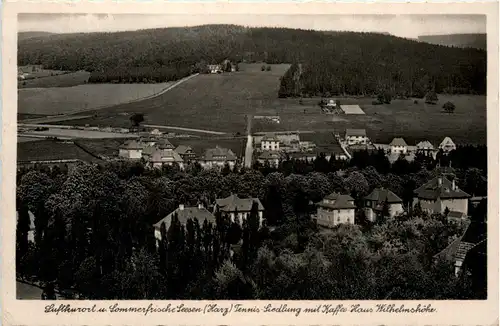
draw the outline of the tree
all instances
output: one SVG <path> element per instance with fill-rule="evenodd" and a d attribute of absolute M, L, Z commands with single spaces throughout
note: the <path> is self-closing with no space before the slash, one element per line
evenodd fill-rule
<path fill-rule="evenodd" d="M 443 108 L 446 112 L 450 113 L 453 113 L 455 109 L 455 105 L 451 102 L 450 101 L 446 102 L 443 106 Z"/>
<path fill-rule="evenodd" d="M 438 97 L 435 91 L 433 90 L 432 90 L 428 92 L 425 97 L 425 103 L 430 104 L 436 105 L 435 104 L 437 103 L 438 99 Z"/>
<path fill-rule="evenodd" d="M 140 113 L 135 113 L 130 117 L 130 121 L 131 121 L 134 127 L 139 127 L 139 126 L 144 120 L 144 114 Z"/>

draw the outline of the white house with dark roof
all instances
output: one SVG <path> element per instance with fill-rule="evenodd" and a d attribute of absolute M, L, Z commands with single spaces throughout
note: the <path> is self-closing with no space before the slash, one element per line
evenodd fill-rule
<path fill-rule="evenodd" d="M 403 205 L 403 200 L 390 190 L 385 188 L 375 188 L 369 195 L 364 198 L 364 210 L 366 218 L 370 221 L 374 222 L 379 214 L 381 214 L 385 205 L 387 204 L 389 212 L 389 217 L 393 217 L 401 214 L 404 212 Z"/>
<path fill-rule="evenodd" d="M 184 168 L 184 162 L 179 154 L 172 150 L 166 150 L 156 149 L 152 154 L 149 160 L 150 163 L 153 168 L 160 168 L 164 165 L 171 165 L 178 164 L 181 170 L 185 169 Z"/>
<path fill-rule="evenodd" d="M 456 150 L 456 146 L 455 144 L 450 137 L 445 137 L 441 143 L 440 142 L 439 149 L 441 150 L 445 153 L 448 153 L 454 150 Z"/>
<path fill-rule="evenodd" d="M 262 227 L 264 207 L 258 198 L 239 198 L 237 195 L 233 194 L 228 197 L 220 199 L 216 199 L 216 202 L 214 207 L 214 211 L 218 210 L 223 213 L 230 217 L 231 221 L 234 222 L 238 220 L 240 224 L 249 217 L 253 204 L 256 203 L 258 208 L 258 212 L 259 222 Z"/>
<path fill-rule="evenodd" d="M 442 214 L 448 209 L 452 216 L 459 214 L 464 218 L 468 215 L 468 202 L 470 195 L 466 193 L 457 186 L 454 178 L 452 181 L 443 176 L 439 176 L 434 178 L 414 191 L 414 196 L 413 205 L 420 203 L 422 210 L 427 212 L 430 214 Z"/>
<path fill-rule="evenodd" d="M 282 157 L 281 153 L 276 151 L 264 151 L 258 156 L 257 160 L 260 164 L 264 164 L 267 162 L 273 167 L 277 167 Z"/>
<path fill-rule="evenodd" d="M 362 144 L 364 145 L 368 143 L 368 138 L 365 129 L 346 129 L 345 136 L 345 141 L 347 145 L 351 145 Z"/>
<path fill-rule="evenodd" d="M 280 149 L 280 142 L 278 138 L 274 135 L 270 136 L 264 136 L 261 141 L 261 150 L 264 151 L 279 151 Z"/>
<path fill-rule="evenodd" d="M 176 154 L 177 152 L 185 162 L 193 160 L 197 159 L 196 158 L 196 154 L 193 149 L 189 146 L 185 145 L 179 145 L 175 150 Z"/>
<path fill-rule="evenodd" d="M 204 155 L 200 158 L 199 162 L 203 168 L 209 169 L 210 168 L 222 168 L 227 163 L 232 170 L 236 163 L 237 159 L 236 155 L 229 149 L 216 146 L 216 148 L 208 149 L 205 151 Z"/>
<path fill-rule="evenodd" d="M 391 155 L 392 154 L 407 154 L 408 150 L 408 146 L 406 142 L 405 142 L 403 138 L 394 138 L 390 144 L 389 143 Z"/>
<path fill-rule="evenodd" d="M 355 211 L 356 207 L 354 203 L 354 199 L 350 196 L 336 193 L 332 193 L 324 198 L 322 201 L 316 204 L 317 208 L 317 213 L 313 218 L 317 221 L 318 225 L 329 228 L 331 228 L 339 224 L 355 224 Z"/>
<path fill-rule="evenodd" d="M 161 240 L 161 225 L 165 222 L 166 231 L 168 231 L 175 213 L 181 225 L 185 225 L 189 219 L 197 219 L 201 227 L 206 219 L 209 223 L 215 223 L 216 221 L 215 216 L 202 205 L 200 204 L 196 207 L 186 207 L 182 203 L 178 208 L 159 221 L 153 225 L 155 238 L 159 241 Z"/>
<path fill-rule="evenodd" d="M 120 146 L 119 151 L 119 156 L 124 158 L 131 159 L 141 159 L 142 157 L 142 153 L 143 147 L 140 143 L 135 140 L 127 140 L 125 143 Z"/>

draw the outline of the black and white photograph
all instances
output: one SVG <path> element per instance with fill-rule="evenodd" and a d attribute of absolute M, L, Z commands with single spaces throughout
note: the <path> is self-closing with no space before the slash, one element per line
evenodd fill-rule
<path fill-rule="evenodd" d="M 17 300 L 397 300 L 488 300 L 488 221 L 499 217 L 488 213 L 488 158 L 492 149 L 487 147 L 487 17 L 479 14 L 266 14 L 209 14 L 20 13 L 17 17 L 17 97 L 15 293 Z"/>

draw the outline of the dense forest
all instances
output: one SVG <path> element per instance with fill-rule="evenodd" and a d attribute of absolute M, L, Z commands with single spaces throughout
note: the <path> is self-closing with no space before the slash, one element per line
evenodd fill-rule
<path fill-rule="evenodd" d="M 86 70 L 93 74 L 91 82 L 130 82 L 131 78 L 153 82 L 186 75 L 187 73 L 200 70 L 203 63 L 220 63 L 224 58 L 236 62 L 296 63 L 302 68 L 298 77 L 289 82 L 285 77 L 283 83 L 291 84 L 280 92 L 280 96 L 300 96 L 334 94 L 370 95 L 389 90 L 396 95 L 420 95 L 430 88 L 439 92 L 484 94 L 486 90 L 486 52 L 482 50 L 452 48 L 424 43 L 383 34 L 346 32 L 327 32 L 280 28 L 248 28 L 232 25 L 206 25 L 186 28 L 169 28 L 110 33 L 68 34 L 55 34 L 44 37 L 21 39 L 18 46 L 18 61 L 20 65 L 41 64 L 50 69 L 75 71 Z M 129 76 L 127 72 L 135 69 L 143 72 L 138 76 Z"/>
<path fill-rule="evenodd" d="M 432 44 L 448 46 L 464 48 L 474 48 L 486 50 L 487 48 L 487 34 L 476 33 L 478 34 L 459 34 L 437 35 L 423 35 L 418 37 L 418 40 Z"/>
<path fill-rule="evenodd" d="M 54 283 L 61 290 L 72 289 L 89 299 L 419 299 L 446 299 L 485 298 L 485 288 L 474 288 L 472 276 L 465 273 L 459 278 L 454 277 L 453 266 L 444 261 L 433 262 L 432 257 L 462 233 L 463 227 L 451 224 L 441 215 L 429 216 L 416 207 L 407 216 L 394 219 L 384 218 L 373 224 L 366 221 L 361 213 L 356 216 L 357 224 L 337 226 L 329 232 L 320 232 L 310 217 L 313 208 L 310 203 L 315 202 L 334 191 L 351 194 L 358 202 L 375 187 L 384 186 L 392 190 L 408 203 L 411 198 L 411 191 L 439 173 L 435 168 L 438 163 L 427 157 L 419 157 L 413 164 L 402 160 L 391 165 L 382 153 L 361 152 L 349 163 L 319 157 L 313 162 L 285 161 L 276 170 L 267 165 L 249 169 L 202 170 L 196 163 L 182 172 L 176 166 L 150 171 L 140 163 L 115 162 L 98 165 L 81 164 L 70 169 L 41 166 L 19 171 L 17 178 L 17 208 L 19 212 L 16 256 L 18 277 Z M 169 229 L 161 227 L 162 239 L 156 247 L 152 226 L 182 203 L 195 205 L 201 201 L 206 204 L 231 193 L 259 198 L 265 207 L 266 226 L 259 230 L 255 205 L 245 224 L 230 223 L 220 212 L 215 212 L 216 223 L 201 223 L 192 219 L 182 226 L 175 217 Z M 484 194 L 486 187 L 486 171 L 480 166 L 461 168 L 465 163 L 458 161 L 468 153 L 485 154 L 484 148 L 460 149 L 456 152 L 467 151 L 454 157 L 456 167 L 447 171 L 456 175 L 462 188 L 471 193 Z M 35 244 L 28 243 L 26 235 L 29 224 L 28 210 L 35 214 Z M 485 221 L 486 213 L 485 201 L 472 211 L 473 219 Z M 368 162 L 369 166 L 356 166 L 358 162 Z"/>

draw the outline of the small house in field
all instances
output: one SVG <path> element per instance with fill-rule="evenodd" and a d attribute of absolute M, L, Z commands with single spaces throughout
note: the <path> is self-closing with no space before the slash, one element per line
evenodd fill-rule
<path fill-rule="evenodd" d="M 459 188 L 456 184 L 455 178 L 451 181 L 447 178 L 443 176 L 438 176 L 428 182 L 415 190 L 414 193 L 413 206 L 419 203 L 422 209 L 430 214 L 443 214 L 448 209 L 449 213 L 455 219 L 458 215 L 462 219 L 466 218 L 468 214 L 468 201 L 471 196 Z"/>
<path fill-rule="evenodd" d="M 211 74 L 215 74 L 223 72 L 222 71 L 222 66 L 219 64 L 211 64 L 207 66 L 208 70 Z"/>
<path fill-rule="evenodd" d="M 375 188 L 369 195 L 364 198 L 365 203 L 365 207 L 364 209 L 366 218 L 370 221 L 374 222 L 379 215 L 383 213 L 384 205 L 387 205 L 389 216 L 387 217 L 393 217 L 401 214 L 404 212 L 403 205 L 403 200 L 396 195 L 391 190 L 383 188 Z"/>
<path fill-rule="evenodd" d="M 120 146 L 119 151 L 119 156 L 123 158 L 132 159 L 140 159 L 142 158 L 142 154 L 143 146 L 138 142 L 134 140 L 127 140 L 125 143 Z"/>
<path fill-rule="evenodd" d="M 183 160 L 187 162 L 188 161 L 195 160 L 196 158 L 196 154 L 193 149 L 189 146 L 183 145 L 179 145 L 175 150 L 181 157 Z"/>
<path fill-rule="evenodd" d="M 360 107 L 359 105 L 340 105 L 340 107 L 344 114 L 357 115 L 364 115 L 365 113 Z"/>
<path fill-rule="evenodd" d="M 157 241 L 161 241 L 161 225 L 165 222 L 166 231 L 168 231 L 172 221 L 173 216 L 176 215 L 177 219 L 179 220 L 180 224 L 185 226 L 188 220 L 192 218 L 193 222 L 196 218 L 201 227 L 205 220 L 215 225 L 216 220 L 214 215 L 209 211 L 201 204 L 195 207 L 187 207 L 183 204 L 180 204 L 179 207 L 162 219 L 153 225 L 154 229 L 154 235 Z"/>
<path fill-rule="evenodd" d="M 150 134 L 155 137 L 158 137 L 162 135 L 162 131 L 161 133 L 158 129 L 155 129 L 151 131 Z"/>
<path fill-rule="evenodd" d="M 153 168 L 160 168 L 164 165 L 172 166 L 173 165 L 178 164 L 181 170 L 185 168 L 184 167 L 183 160 L 179 154 L 172 150 L 164 150 L 158 149 L 153 152 L 150 158 L 149 162 Z"/>
<path fill-rule="evenodd" d="M 209 169 L 212 168 L 223 168 L 226 162 L 232 170 L 236 164 L 237 158 L 233 151 L 229 149 L 216 146 L 215 148 L 207 149 L 204 154 L 200 159 L 199 162 L 203 168 Z"/>
<path fill-rule="evenodd" d="M 354 203 L 354 199 L 350 196 L 336 193 L 332 193 L 324 198 L 322 201 L 316 204 L 317 208 L 317 213 L 314 217 L 319 225 L 324 227 L 331 228 L 339 224 L 355 224 L 355 211 L 356 207 Z"/>
<path fill-rule="evenodd" d="M 232 222 L 238 221 L 241 225 L 250 215 L 251 210 L 254 203 L 257 204 L 259 222 L 262 227 L 264 207 L 258 198 L 239 198 L 236 194 L 232 194 L 225 198 L 217 199 L 214 207 L 214 211 L 220 211 L 224 215 L 229 216 Z"/>
<path fill-rule="evenodd" d="M 403 138 L 394 138 L 390 144 L 389 143 L 391 155 L 392 154 L 407 154 L 408 150 L 408 146 L 406 142 L 405 142 Z"/>
<path fill-rule="evenodd" d="M 441 143 L 440 142 L 439 149 L 441 150 L 445 153 L 448 153 L 454 150 L 456 150 L 456 146 L 454 142 L 452 141 L 450 137 L 445 137 Z"/>
<path fill-rule="evenodd" d="M 346 129 L 345 136 L 345 141 L 348 146 L 352 145 L 361 144 L 365 145 L 368 141 L 368 138 L 365 129 Z"/>
<path fill-rule="evenodd" d="M 280 142 L 278 138 L 274 135 L 270 135 L 272 136 L 265 136 L 262 138 L 261 145 L 261 150 L 266 151 L 278 151 L 280 148 Z"/>

